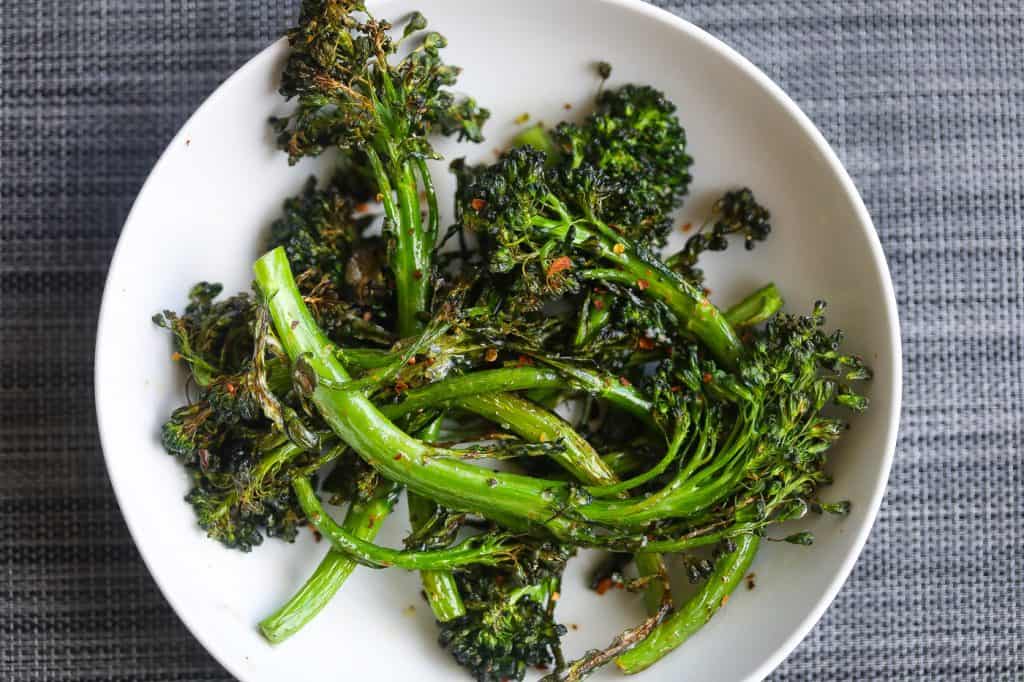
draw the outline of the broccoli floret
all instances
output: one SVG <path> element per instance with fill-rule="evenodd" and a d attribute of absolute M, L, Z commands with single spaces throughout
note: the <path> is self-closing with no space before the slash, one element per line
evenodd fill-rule
<path fill-rule="evenodd" d="M 764 241 L 771 232 L 770 212 L 758 203 L 749 188 L 727 192 L 714 203 L 711 215 L 696 233 L 689 237 L 682 250 L 666 259 L 667 264 L 689 281 L 700 285 L 704 279 L 703 272 L 695 266 L 703 251 L 724 251 L 728 246 L 727 235 L 738 234 L 743 236 L 745 249 L 752 250 L 757 242 Z"/>
<path fill-rule="evenodd" d="M 566 628 L 554 621 L 553 614 L 563 570 L 571 551 L 564 547 L 548 543 L 534 546 L 521 557 L 517 570 L 480 566 L 472 566 L 455 574 L 467 611 L 465 616 L 440 625 L 439 643 L 480 682 L 501 682 L 505 680 L 523 680 L 527 668 L 552 665 Z"/>
<path fill-rule="evenodd" d="M 630 239 L 662 245 L 671 227 L 671 214 L 680 204 L 690 186 L 692 158 L 688 155 L 686 135 L 676 116 L 676 107 L 660 91 L 648 86 L 627 85 L 615 90 L 603 90 L 598 97 L 596 110 L 580 125 L 562 123 L 553 130 L 553 138 L 563 151 L 567 187 L 573 194 L 586 185 L 588 196 L 579 208 L 587 211 L 594 210 L 596 217 L 604 222 L 621 227 Z M 593 169 L 596 173 L 581 177 L 580 169 Z"/>

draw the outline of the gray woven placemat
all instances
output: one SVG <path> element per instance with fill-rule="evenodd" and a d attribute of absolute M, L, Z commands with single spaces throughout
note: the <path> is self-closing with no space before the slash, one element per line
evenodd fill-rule
<path fill-rule="evenodd" d="M 1024 478 L 1022 474 L 1024 254 L 1024 15 L 1017 0 L 962 2 L 827 0 L 714 2 L 658 2 L 728 41 L 782 85 L 820 127 L 849 169 L 874 217 L 894 275 L 904 333 L 906 377 L 902 431 L 890 485 L 877 526 L 852 577 L 821 623 L 772 677 L 778 680 L 887 679 L 1024 679 Z M 91 389 L 94 326 L 106 267 L 129 205 L 160 151 L 194 107 L 240 64 L 270 42 L 291 19 L 297 0 L 91 0 L 0 2 L 0 527 L 0 680 L 226 680 L 227 676 L 190 636 L 158 593 L 131 542 L 110 491 L 97 440 Z"/>

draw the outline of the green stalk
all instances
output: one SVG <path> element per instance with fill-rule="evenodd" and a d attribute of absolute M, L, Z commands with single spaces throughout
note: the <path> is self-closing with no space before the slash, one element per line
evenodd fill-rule
<path fill-rule="evenodd" d="M 452 573 L 445 571 L 426 571 L 421 571 L 421 581 L 428 601 L 436 619 L 440 622 L 446 622 L 462 616 L 467 612 Z M 437 506 L 434 502 L 410 491 L 407 495 L 410 523 L 414 531 L 422 527 L 436 512 Z M 435 442 L 443 420 L 439 417 L 419 433 L 426 442 Z"/>
<path fill-rule="evenodd" d="M 323 508 L 308 479 L 300 478 L 293 481 L 293 487 L 301 507 L 312 524 L 335 548 L 360 564 L 373 568 L 387 568 L 394 567 L 410 570 L 444 570 L 472 564 L 494 564 L 512 560 L 516 548 L 503 536 L 479 536 L 467 539 L 451 548 L 424 551 L 398 550 L 382 547 L 361 539 L 334 522 Z"/>
<path fill-rule="evenodd" d="M 560 441 L 565 450 L 552 452 L 551 458 L 582 482 L 600 485 L 612 484 L 617 480 L 592 447 L 572 426 L 553 413 L 522 398 L 508 393 L 500 394 L 481 393 L 464 397 L 455 401 L 455 405 L 505 427 L 527 440 L 535 442 L 551 442 Z"/>
<path fill-rule="evenodd" d="M 739 328 L 756 325 L 769 319 L 781 309 L 784 303 L 780 293 L 773 283 L 769 283 L 746 297 L 728 309 L 724 314 L 729 323 L 735 328 Z"/>
<path fill-rule="evenodd" d="M 307 581 L 290 599 L 275 612 L 259 623 L 259 628 L 264 637 L 273 644 L 281 643 L 297 632 L 316 616 L 332 599 L 358 564 L 346 555 L 333 549 L 327 554 Z M 365 540 L 373 540 L 382 524 L 379 522 L 391 512 L 400 486 L 389 481 L 382 481 L 369 501 L 352 503 L 347 512 L 341 527 L 348 533 Z"/>
<path fill-rule="evenodd" d="M 446 378 L 440 381 L 407 391 L 403 396 L 402 402 L 381 406 L 381 413 L 393 420 L 420 410 L 442 406 L 466 396 L 484 393 L 492 393 L 514 391 L 540 387 L 565 386 L 565 379 L 559 372 L 549 369 L 530 367 L 515 367 L 487 370 L 481 370 L 458 376 Z"/>
<path fill-rule="evenodd" d="M 406 161 L 398 168 L 394 169 L 398 177 L 395 187 L 398 206 L 399 221 L 395 228 L 396 247 L 392 260 L 392 270 L 396 284 L 398 308 L 397 319 L 399 335 L 404 338 L 415 334 L 422 330 L 423 322 L 419 316 L 427 309 L 430 286 L 431 263 L 433 243 L 423 228 L 417 181 L 412 164 Z"/>
<path fill-rule="evenodd" d="M 736 550 L 719 559 L 714 571 L 702 587 L 700 591 L 654 629 L 650 635 L 632 649 L 615 659 L 617 665 L 625 674 L 635 674 L 649 667 L 682 644 L 709 621 L 736 588 L 747 573 L 759 546 L 760 538 L 755 535 L 745 535 L 736 539 Z"/>
<path fill-rule="evenodd" d="M 429 407 L 435 407 L 469 395 L 549 388 L 575 388 L 604 399 L 652 425 L 651 405 L 634 387 L 624 385 L 618 380 L 581 367 L 539 358 L 558 371 L 535 367 L 517 367 L 475 371 L 464 375 L 449 378 L 407 392 L 402 402 L 381 407 L 382 414 L 392 419 Z"/>

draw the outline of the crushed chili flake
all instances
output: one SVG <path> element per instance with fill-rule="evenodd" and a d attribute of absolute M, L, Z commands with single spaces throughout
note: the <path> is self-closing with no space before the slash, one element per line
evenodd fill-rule
<path fill-rule="evenodd" d="M 535 666 L 536 670 L 543 672 L 548 670 L 548 665 L 543 663 L 540 663 Z"/>
<path fill-rule="evenodd" d="M 486 362 L 494 362 L 498 356 L 498 351 L 494 348 L 489 348 L 485 350 L 484 358 Z"/>
<path fill-rule="evenodd" d="M 395 461 L 399 461 L 403 458 L 403 454 L 400 452 L 395 454 L 393 458 Z"/>
<path fill-rule="evenodd" d="M 413 273 L 413 277 L 418 280 L 422 279 L 423 275 L 422 271 L 420 269 L 416 269 Z"/>
<path fill-rule="evenodd" d="M 705 297 L 709 296 L 712 292 L 711 288 L 703 287 L 702 290 L 703 294 Z"/>
<path fill-rule="evenodd" d="M 746 582 L 748 590 L 753 590 L 756 586 L 756 573 L 751 573 L 746 576 Z"/>
<path fill-rule="evenodd" d="M 470 204 L 473 209 L 477 211 L 481 210 L 487 206 L 486 200 L 479 198 L 475 198 L 471 200 Z"/>
<path fill-rule="evenodd" d="M 524 355 L 520 355 L 517 361 L 520 366 L 532 366 L 534 363 L 533 359 L 528 356 Z"/>
<path fill-rule="evenodd" d="M 372 515 L 368 518 L 367 527 L 368 528 L 373 528 L 377 519 L 376 515 Z"/>
<path fill-rule="evenodd" d="M 295 329 L 299 326 L 299 321 L 297 320 L 293 320 L 290 324 L 291 329 Z"/>
<path fill-rule="evenodd" d="M 655 346 L 654 341 L 646 337 L 642 337 L 638 339 L 637 344 L 640 350 L 652 350 Z"/>
<path fill-rule="evenodd" d="M 367 311 L 363 313 L 362 318 L 363 320 L 368 322 L 372 319 L 372 315 L 371 312 Z"/>
<path fill-rule="evenodd" d="M 631 385 L 631 382 L 625 377 L 620 375 L 619 380 L 620 384 L 627 387 Z"/>
<path fill-rule="evenodd" d="M 600 310 L 604 309 L 605 305 L 604 301 L 601 299 L 595 299 L 593 302 L 595 309 Z"/>
<path fill-rule="evenodd" d="M 713 377 L 712 376 L 709 372 L 704 372 L 702 375 L 702 381 L 706 384 L 711 383 Z"/>
<path fill-rule="evenodd" d="M 722 596 L 721 602 L 721 606 L 724 607 L 728 601 L 730 596 L 730 595 L 726 594 Z"/>
<path fill-rule="evenodd" d="M 645 279 L 638 279 L 637 284 L 638 288 L 642 291 L 648 289 L 650 285 L 649 281 Z"/>
<path fill-rule="evenodd" d="M 229 382 L 224 386 L 229 394 L 233 396 L 236 395 L 237 390 L 234 384 Z"/>
<path fill-rule="evenodd" d="M 355 211 L 358 213 L 364 213 L 369 210 L 369 206 L 366 202 L 362 202 L 355 206 Z"/>
<path fill-rule="evenodd" d="M 681 391 L 682 387 L 678 385 L 675 385 L 670 387 L 670 391 L 674 393 L 677 393 Z"/>
<path fill-rule="evenodd" d="M 170 356 L 172 361 L 176 362 L 180 361 L 183 357 L 179 352 L 175 351 Z"/>
<path fill-rule="evenodd" d="M 553 602 L 555 602 L 559 601 L 560 597 L 560 593 L 556 591 L 551 594 L 551 597 L 550 597 Z"/>
<path fill-rule="evenodd" d="M 547 276 L 550 277 L 558 273 L 572 268 L 572 260 L 567 256 L 562 256 L 552 261 L 547 270 Z"/>
<path fill-rule="evenodd" d="M 608 577 L 603 577 L 598 583 L 595 589 L 598 595 L 602 595 L 606 593 L 613 585 L 613 581 Z"/>
<path fill-rule="evenodd" d="M 683 224 L 680 228 L 682 232 L 687 232 L 691 230 L 692 228 L 692 223 L 688 222 Z"/>
<path fill-rule="evenodd" d="M 407 390 L 409 387 L 407 383 L 400 379 L 395 383 L 394 387 L 396 392 L 401 393 Z"/>
<path fill-rule="evenodd" d="M 416 357 L 414 356 L 413 356 L 408 359 L 407 364 L 411 366 L 416 365 L 417 361 Z"/>

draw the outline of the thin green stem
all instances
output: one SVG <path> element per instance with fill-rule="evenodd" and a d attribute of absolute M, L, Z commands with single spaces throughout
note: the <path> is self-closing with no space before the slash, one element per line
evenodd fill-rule
<path fill-rule="evenodd" d="M 551 458 L 580 481 L 599 485 L 613 483 L 617 480 L 589 443 L 569 424 L 555 414 L 524 399 L 508 393 L 500 394 L 481 393 L 460 398 L 454 404 L 463 409 L 470 411 L 510 430 L 527 440 L 535 442 L 559 442 L 563 449 L 552 451 Z"/>
<path fill-rule="evenodd" d="M 373 568 L 387 568 L 394 567 L 410 570 L 444 570 L 472 564 L 496 564 L 512 560 L 516 547 L 506 537 L 486 535 L 469 538 L 451 548 L 425 551 L 398 550 L 382 547 L 361 539 L 334 522 L 323 508 L 308 479 L 300 478 L 293 481 L 292 485 L 302 509 L 314 527 L 339 551 L 347 555 L 359 564 Z"/>
<path fill-rule="evenodd" d="M 327 554 L 303 586 L 279 609 L 259 623 L 259 630 L 269 642 L 276 644 L 284 641 L 296 633 L 317 615 L 331 600 L 354 570 L 357 564 L 345 554 L 332 549 Z M 349 507 L 342 525 L 344 530 L 364 540 L 373 540 L 382 525 L 380 521 L 390 513 L 400 486 L 384 480 L 367 502 L 356 502 Z"/>
<path fill-rule="evenodd" d="M 756 554 L 760 541 L 757 535 L 745 535 L 737 538 L 735 550 L 719 560 L 713 572 L 697 594 L 692 597 L 676 611 L 655 628 L 643 641 L 616 659 L 617 666 L 626 674 L 635 674 L 649 667 L 682 644 L 709 621 L 713 615 L 722 607 L 746 574 Z"/>
<path fill-rule="evenodd" d="M 466 610 L 453 575 L 447 571 L 425 571 L 421 571 L 421 583 L 435 617 L 440 622 L 446 622 L 465 615 Z M 413 532 L 419 529 L 436 513 L 438 507 L 434 501 L 409 491 L 407 495 L 409 517 Z M 419 433 L 425 442 L 436 442 L 443 418 L 438 417 Z"/>

